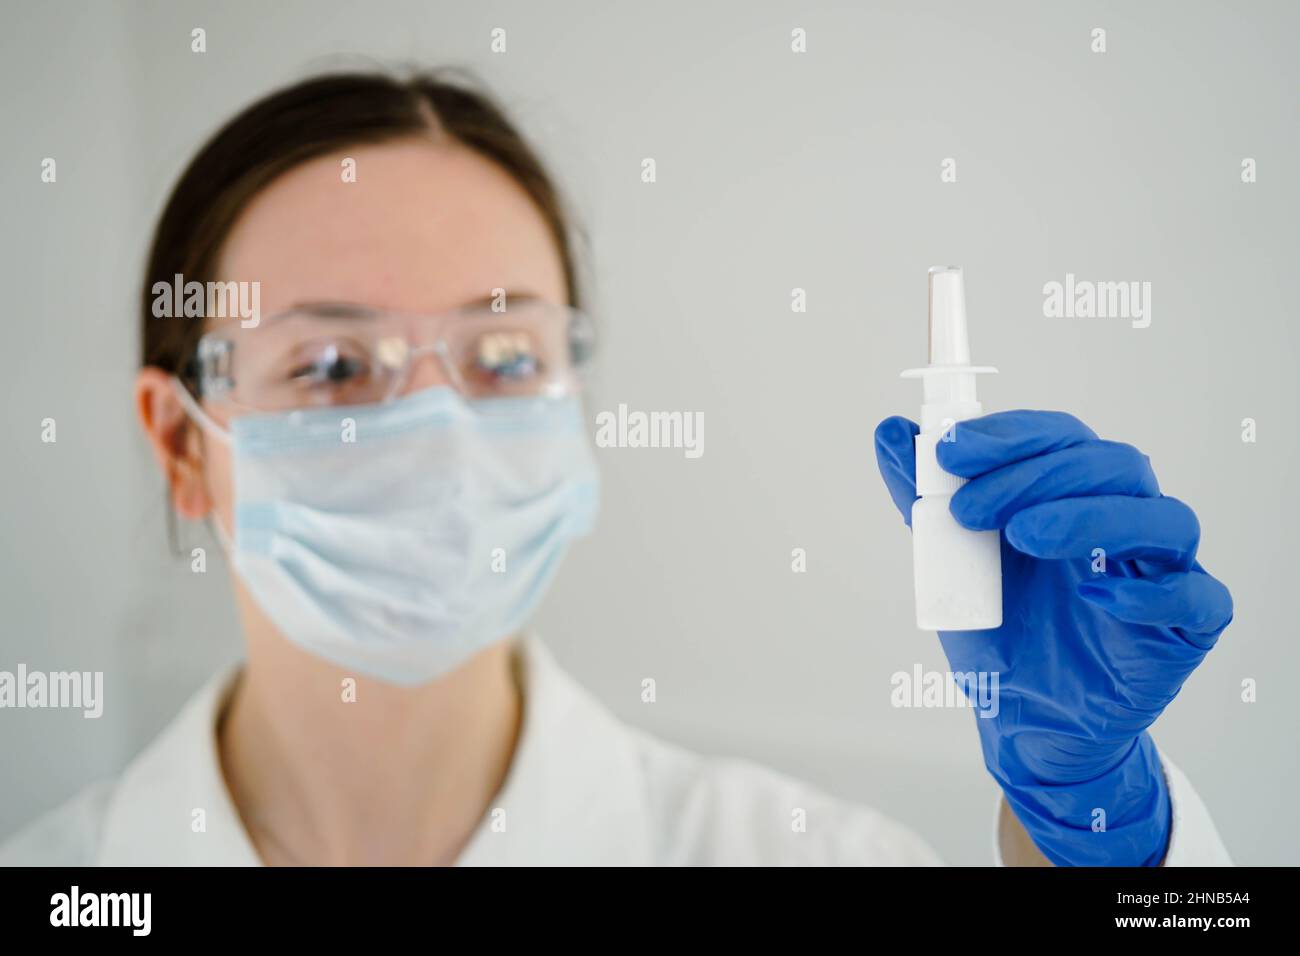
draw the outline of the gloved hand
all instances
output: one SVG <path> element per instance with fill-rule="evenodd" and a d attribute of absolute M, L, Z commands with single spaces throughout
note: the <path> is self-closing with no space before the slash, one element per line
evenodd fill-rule
<path fill-rule="evenodd" d="M 1195 561 L 1200 526 L 1189 506 L 1160 492 L 1148 458 L 1130 445 L 1105 441 L 1072 416 L 1060 412 L 1008 411 L 957 423 L 952 440 L 937 443 L 939 466 L 970 481 L 954 494 L 949 509 L 960 524 L 976 530 L 1001 529 L 1004 622 L 999 629 L 938 634 L 953 672 L 998 672 L 999 693 L 996 717 L 976 717 L 985 763 L 1035 844 L 1056 865 L 1159 865 L 1165 856 L 1171 821 L 1167 785 L 1147 727 L 1160 715 L 1233 617 L 1230 592 Z M 875 435 L 878 463 L 890 494 L 908 525 L 915 491 L 914 422 L 894 416 L 880 423 Z M 1096 548 L 1104 549 L 1105 573 L 1093 572 Z M 1105 812 L 1103 832 L 1093 831 L 1097 808 Z"/>

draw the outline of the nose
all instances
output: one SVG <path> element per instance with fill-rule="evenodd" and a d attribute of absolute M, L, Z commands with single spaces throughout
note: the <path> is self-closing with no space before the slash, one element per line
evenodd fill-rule
<path fill-rule="evenodd" d="M 438 347 L 435 343 L 411 350 L 409 356 L 405 380 L 399 394 L 405 394 L 436 386 L 449 386 L 453 384 L 448 374 Z"/>

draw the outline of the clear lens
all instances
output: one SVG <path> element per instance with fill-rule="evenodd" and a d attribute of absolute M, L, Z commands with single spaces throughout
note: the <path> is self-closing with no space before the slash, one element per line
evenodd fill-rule
<path fill-rule="evenodd" d="M 464 309 L 438 317 L 401 316 L 375 313 L 295 312 L 269 319 L 252 328 L 233 326 L 205 334 L 198 351 L 203 396 L 249 410 L 273 411 L 336 405 L 360 405 L 384 402 L 409 389 L 407 384 L 450 384 L 470 399 L 553 397 L 574 392 L 580 387 L 580 373 L 590 360 L 594 340 L 592 320 L 573 308 L 534 301 L 521 301 L 501 313 L 485 308 Z M 436 361 L 436 376 L 413 374 L 418 361 Z"/>
<path fill-rule="evenodd" d="M 391 392 L 401 372 L 401 365 L 385 364 L 386 353 L 378 346 L 385 336 L 385 321 L 367 316 L 335 317 L 291 312 L 248 329 L 237 326 L 207 334 L 199 350 L 201 383 L 204 396 L 223 399 L 236 406 L 254 410 L 276 411 L 312 407 L 380 402 Z M 205 360 L 220 355 L 220 361 Z"/>
<path fill-rule="evenodd" d="M 514 305 L 505 313 L 484 309 L 461 312 L 446 327 L 444 340 L 449 373 L 457 387 L 469 398 L 520 397 L 565 393 L 574 387 L 574 368 L 568 345 L 568 330 L 576 314 L 574 310 L 541 303 L 526 302 Z"/>

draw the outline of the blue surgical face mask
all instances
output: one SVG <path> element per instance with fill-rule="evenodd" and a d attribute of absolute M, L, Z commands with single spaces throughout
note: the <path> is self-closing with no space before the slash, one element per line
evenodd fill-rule
<path fill-rule="evenodd" d="M 491 415 L 471 406 L 451 387 L 431 387 L 383 404 L 244 415 L 233 419 L 229 433 L 215 425 L 177 382 L 188 412 L 208 430 L 231 442 L 234 478 L 234 538 L 228 545 L 235 570 L 265 614 L 290 641 L 344 668 L 401 685 L 421 684 L 446 673 L 483 648 L 514 633 L 539 603 L 572 539 L 591 530 L 598 504 L 598 476 L 577 397 L 537 400 L 491 399 Z"/>

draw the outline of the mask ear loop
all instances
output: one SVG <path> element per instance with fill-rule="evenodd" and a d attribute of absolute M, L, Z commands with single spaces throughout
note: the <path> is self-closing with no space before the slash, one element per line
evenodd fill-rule
<path fill-rule="evenodd" d="M 173 388 L 186 414 L 207 433 L 229 446 L 232 442 L 229 431 L 211 418 L 200 406 L 179 378 L 172 376 Z M 219 520 L 213 517 L 208 523 L 218 541 L 229 558 L 235 546 Z"/>
<path fill-rule="evenodd" d="M 182 406 L 188 416 L 207 432 L 227 445 L 231 444 L 231 437 L 228 430 L 214 421 L 201 407 L 178 377 L 172 376 L 173 387 Z"/>

